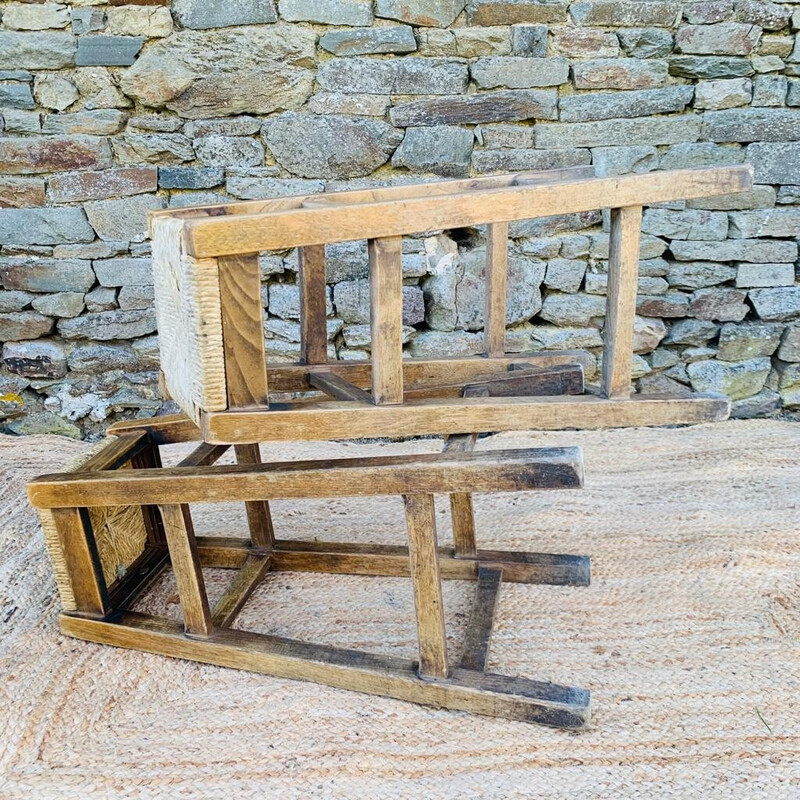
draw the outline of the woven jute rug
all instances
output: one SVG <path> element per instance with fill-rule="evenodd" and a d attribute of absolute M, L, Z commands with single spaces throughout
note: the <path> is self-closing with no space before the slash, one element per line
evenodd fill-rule
<path fill-rule="evenodd" d="M 54 585 L 36 516 L 26 505 L 24 482 L 37 473 L 57 470 L 88 445 L 55 437 L 0 438 L 0 621 L 0 798 L 279 798 L 770 798 L 800 798 L 800 425 L 775 421 L 744 421 L 685 429 L 645 429 L 494 436 L 481 440 L 479 448 L 568 444 L 585 448 L 586 488 L 581 490 L 476 497 L 476 515 L 483 546 L 591 554 L 594 580 L 588 589 L 504 585 L 489 669 L 587 687 L 593 691 L 593 725 L 586 733 L 566 733 L 525 724 L 444 711 L 322 687 L 85 643 L 59 635 Z M 236 626 L 303 639 L 406 655 L 414 655 L 413 601 L 408 580 L 273 573 L 248 604 Z M 405 532 L 399 500 L 374 498 L 273 504 L 276 527 L 281 537 L 401 543 Z M 263 446 L 265 459 L 436 451 L 442 442 L 430 440 L 399 444 L 319 444 Z M 197 532 L 246 536 L 244 510 L 222 504 L 195 510 Z M 456 657 L 471 598 L 471 584 L 445 583 L 450 648 Z M 167 574 L 141 606 L 176 617 L 180 612 L 171 576 Z M 206 577 L 213 602 L 230 574 L 208 570 Z M 446 498 L 437 498 L 441 541 L 449 539 Z"/>

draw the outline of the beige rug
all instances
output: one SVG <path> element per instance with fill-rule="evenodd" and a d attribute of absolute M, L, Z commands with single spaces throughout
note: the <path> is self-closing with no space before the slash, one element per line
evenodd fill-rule
<path fill-rule="evenodd" d="M 57 605 L 40 529 L 24 495 L 24 482 L 36 473 L 56 470 L 87 445 L 55 437 L 0 438 L 0 625 L 0 799 L 63 798 L 528 798 L 800 798 L 800 424 L 752 420 L 688 429 L 504 435 L 481 441 L 481 447 L 579 443 L 585 452 L 585 490 L 477 497 L 480 538 L 484 545 L 591 554 L 594 580 L 590 588 L 504 586 L 490 669 L 589 687 L 593 693 L 594 721 L 591 730 L 575 735 L 519 723 L 431 709 L 338 690 L 93 645 L 62 637 L 56 629 Z M 238 625 L 294 637 L 410 655 L 414 652 L 413 604 L 407 580 L 303 575 L 272 574 L 241 615 Z M 401 508 L 393 499 L 274 503 L 275 523 L 281 536 L 400 543 L 404 536 Z M 265 458 L 436 450 L 441 444 L 433 440 L 411 444 L 265 446 Z M 198 531 L 245 535 L 243 510 L 217 505 L 195 514 Z M 445 586 L 452 651 L 456 656 L 470 599 L 469 584 L 450 582 Z M 178 616 L 169 576 L 144 604 Z M 224 574 L 208 571 L 210 592 L 222 592 Z M 446 503 L 437 501 L 443 541 L 447 540 Z"/>

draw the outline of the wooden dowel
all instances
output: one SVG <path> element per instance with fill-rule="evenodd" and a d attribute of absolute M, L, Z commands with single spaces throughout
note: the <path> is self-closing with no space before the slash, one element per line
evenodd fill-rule
<path fill-rule="evenodd" d="M 641 205 L 611 210 L 610 242 L 602 378 L 602 393 L 609 398 L 624 398 L 630 396 L 633 347 L 634 319 L 636 303 L 642 210 Z"/>
<path fill-rule="evenodd" d="M 416 611 L 420 664 L 419 668 L 420 676 L 445 678 L 448 673 L 447 650 L 441 584 L 438 562 L 434 501 L 433 495 L 404 495 L 409 547 L 410 565 Z"/>
<path fill-rule="evenodd" d="M 230 626 L 247 601 L 269 570 L 271 561 L 270 554 L 250 554 L 242 567 L 236 574 L 223 595 L 215 606 L 212 615 L 212 621 L 215 628 L 226 628 Z"/>
<path fill-rule="evenodd" d="M 183 613 L 186 633 L 197 636 L 208 636 L 212 629 L 211 616 L 199 559 L 195 537 L 188 505 L 160 505 L 160 510 L 166 535 L 172 567 L 175 577 Z"/>
<path fill-rule="evenodd" d="M 509 227 L 508 222 L 499 222 L 487 225 L 487 242 L 485 272 L 484 350 L 485 354 L 490 357 L 501 356 L 505 351 L 508 235 Z"/>
<path fill-rule="evenodd" d="M 230 445 L 213 445 L 205 443 L 201 443 L 198 447 L 178 463 L 178 467 L 202 466 L 206 466 L 214 463 L 229 449 Z"/>
<path fill-rule="evenodd" d="M 372 398 L 369 393 L 349 382 L 330 371 L 315 371 L 310 371 L 309 380 L 311 386 L 324 392 L 335 399 L 371 403 Z"/>
<path fill-rule="evenodd" d="M 459 666 L 463 668 L 483 672 L 486 668 L 492 631 L 502 576 L 502 570 L 484 567 L 480 567 L 473 606 L 467 627 L 462 655 Z"/>
<path fill-rule="evenodd" d="M 372 393 L 374 404 L 400 404 L 403 400 L 402 335 L 402 236 L 369 240 L 368 247 L 370 270 L 370 309 L 372 376 Z"/>
<path fill-rule="evenodd" d="M 107 588 L 87 508 L 54 508 L 52 512 L 75 601 L 76 610 L 81 613 L 103 617 L 110 609 Z"/>
<path fill-rule="evenodd" d="M 327 362 L 326 284 L 325 265 L 325 245 L 314 245 L 299 248 L 299 257 L 298 280 L 300 291 L 300 314 L 301 360 L 307 364 L 323 364 Z"/>
<path fill-rule="evenodd" d="M 253 545 L 265 548 L 271 548 L 274 543 L 274 528 L 269 505 L 266 500 L 246 501 L 246 512 Z M 257 465 L 262 463 L 258 444 L 235 445 L 234 449 L 238 465 Z"/>
<path fill-rule="evenodd" d="M 227 399 L 229 408 L 243 408 L 268 405 L 268 393 L 260 273 L 257 253 L 244 255 L 230 256 L 218 259 Z"/>

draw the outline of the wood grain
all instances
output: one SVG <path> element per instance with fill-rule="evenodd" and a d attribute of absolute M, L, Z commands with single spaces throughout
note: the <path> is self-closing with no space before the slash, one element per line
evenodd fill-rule
<path fill-rule="evenodd" d="M 481 566 L 479 569 L 474 602 L 468 623 L 460 663 L 460 667 L 481 672 L 485 671 L 487 663 L 496 607 L 498 603 L 503 570 Z"/>
<path fill-rule="evenodd" d="M 300 315 L 301 359 L 305 364 L 325 364 L 328 359 L 327 352 L 326 285 L 325 248 L 323 244 L 299 248 L 298 281 L 300 292 Z"/>
<path fill-rule="evenodd" d="M 485 278 L 484 329 L 484 353 L 490 357 L 501 356 L 505 351 L 507 271 L 508 236 L 509 228 L 508 222 L 498 222 L 487 226 Z"/>
<path fill-rule="evenodd" d="M 215 628 L 226 628 L 230 626 L 253 592 L 261 582 L 269 570 L 271 563 L 271 556 L 267 553 L 254 553 L 249 555 L 240 570 L 238 570 L 230 584 L 215 606 L 212 613 L 212 622 Z"/>
<path fill-rule="evenodd" d="M 270 549 L 274 542 L 274 527 L 268 502 L 263 500 L 246 501 L 246 513 L 252 541 L 255 546 Z M 262 463 L 258 444 L 247 444 L 234 446 L 237 463 L 241 465 L 258 465 Z"/>

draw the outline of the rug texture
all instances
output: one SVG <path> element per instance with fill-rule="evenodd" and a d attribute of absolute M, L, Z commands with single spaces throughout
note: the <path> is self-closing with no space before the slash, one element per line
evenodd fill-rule
<path fill-rule="evenodd" d="M 637 429 L 596 432 L 504 434 L 480 440 L 478 448 L 571 445 L 584 447 L 586 485 L 583 490 L 475 496 L 476 515 L 481 546 L 592 555 L 593 580 L 589 588 L 503 585 L 490 659 L 490 670 L 587 687 L 593 692 L 593 725 L 587 732 L 567 733 L 522 723 L 439 710 L 339 690 L 80 642 L 57 632 L 58 602 L 38 520 L 25 499 L 25 481 L 39 473 L 57 470 L 89 445 L 56 437 L 0 438 L 0 799 L 5 800 L 73 798 L 279 798 L 549 798 L 735 798 L 800 799 L 800 424 L 776 421 L 742 421 L 685 429 Z M 415 650 L 412 591 L 406 579 L 272 573 L 251 599 L 235 626 L 280 635 L 413 657 Z M 285 538 L 402 543 L 405 535 L 401 503 L 396 497 L 273 503 L 276 531 Z M 440 440 L 407 443 L 269 445 L 262 448 L 265 460 L 437 451 Z M 197 532 L 246 536 L 243 507 L 216 505 L 194 508 Z M 457 658 L 474 584 L 445 582 L 450 653 Z M 180 618 L 173 577 L 167 573 L 139 607 Z M 232 574 L 210 569 L 205 573 L 212 603 Z M 450 540 L 447 499 L 436 497 L 440 541 Z M 168 462 L 188 448 L 169 448 Z"/>

